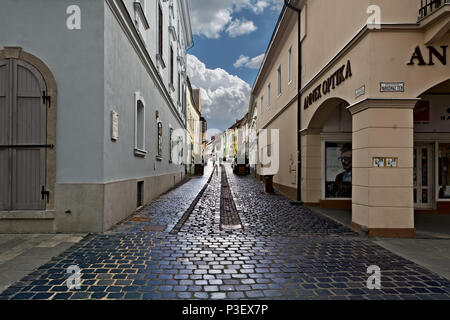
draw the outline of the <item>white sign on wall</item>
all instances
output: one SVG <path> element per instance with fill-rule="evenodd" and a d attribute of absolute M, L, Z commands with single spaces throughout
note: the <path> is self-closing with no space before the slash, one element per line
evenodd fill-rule
<path fill-rule="evenodd" d="M 113 141 L 117 141 L 119 137 L 118 127 L 119 117 L 118 113 L 114 111 L 112 111 L 111 114 L 111 138 Z"/>
<path fill-rule="evenodd" d="M 382 82 L 381 84 L 380 82 L 380 92 L 404 92 L 405 90 L 405 83 L 403 82 L 392 82 L 386 83 Z"/>

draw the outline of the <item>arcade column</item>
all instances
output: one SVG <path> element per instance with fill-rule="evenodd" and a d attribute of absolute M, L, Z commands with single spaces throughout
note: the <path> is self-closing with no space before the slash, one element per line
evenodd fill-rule
<path fill-rule="evenodd" d="M 321 147 L 320 130 L 307 129 L 309 130 L 302 132 L 301 140 L 302 142 L 302 162 L 302 200 L 307 204 L 319 204 L 321 197 L 322 166 L 321 153 Z"/>
<path fill-rule="evenodd" d="M 414 218 L 413 179 L 413 159 L 414 133 L 413 110 L 418 99 L 366 99 L 348 108 L 352 115 L 353 121 L 353 149 L 352 228 L 359 231 L 363 227 L 367 227 L 369 231 L 369 236 L 392 237 L 415 237 Z"/>

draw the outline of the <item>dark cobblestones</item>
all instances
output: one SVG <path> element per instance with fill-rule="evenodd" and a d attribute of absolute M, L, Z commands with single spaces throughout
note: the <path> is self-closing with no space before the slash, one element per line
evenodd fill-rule
<path fill-rule="evenodd" d="M 229 183 L 244 229 L 231 232 L 220 231 L 220 173 L 215 174 L 188 220 L 176 236 L 169 233 L 203 187 L 208 177 L 195 179 L 162 197 L 139 212 L 136 217 L 146 218 L 140 221 L 128 221 L 107 233 L 88 236 L 79 243 L 9 288 L 0 295 L 0 299 L 42 300 L 51 299 L 274 299 L 390 300 L 401 299 L 450 299 L 450 282 L 435 275 L 423 268 L 376 245 L 372 241 L 361 239 L 349 229 L 314 213 L 306 208 L 292 206 L 289 200 L 277 195 L 268 195 L 264 193 L 260 184 L 251 178 L 234 176 L 228 168 Z M 367 270 L 369 265 L 378 265 L 382 271 L 382 290 L 371 291 L 366 288 Z M 69 275 L 65 272 L 70 265 L 79 265 L 82 273 L 81 290 L 68 290 L 65 283 Z M 165 232 L 146 231 L 144 227 L 152 224 L 168 226 Z"/>

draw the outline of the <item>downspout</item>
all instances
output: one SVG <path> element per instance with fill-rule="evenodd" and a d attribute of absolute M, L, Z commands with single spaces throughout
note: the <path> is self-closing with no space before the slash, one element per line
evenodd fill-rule
<path fill-rule="evenodd" d="M 285 6 L 293 11 L 297 12 L 298 18 L 298 82 L 297 80 L 298 91 L 297 100 L 298 104 L 297 127 L 297 154 L 298 158 L 297 173 L 297 204 L 303 205 L 302 201 L 301 192 L 302 171 L 301 164 L 301 159 L 302 155 L 301 150 L 301 93 L 302 59 L 302 55 L 301 32 L 301 9 L 298 8 L 290 4 L 290 0 L 285 0 Z"/>

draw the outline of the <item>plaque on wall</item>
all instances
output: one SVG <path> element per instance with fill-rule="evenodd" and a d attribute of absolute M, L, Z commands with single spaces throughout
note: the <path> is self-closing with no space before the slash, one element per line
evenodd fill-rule
<path fill-rule="evenodd" d="M 118 121 L 119 121 L 118 117 L 118 113 L 114 111 L 112 111 L 111 114 L 111 138 L 113 141 L 117 141 L 119 137 L 118 126 Z"/>
<path fill-rule="evenodd" d="M 405 88 L 405 83 L 403 82 L 383 82 L 381 83 L 380 84 L 380 92 L 404 92 Z"/>

